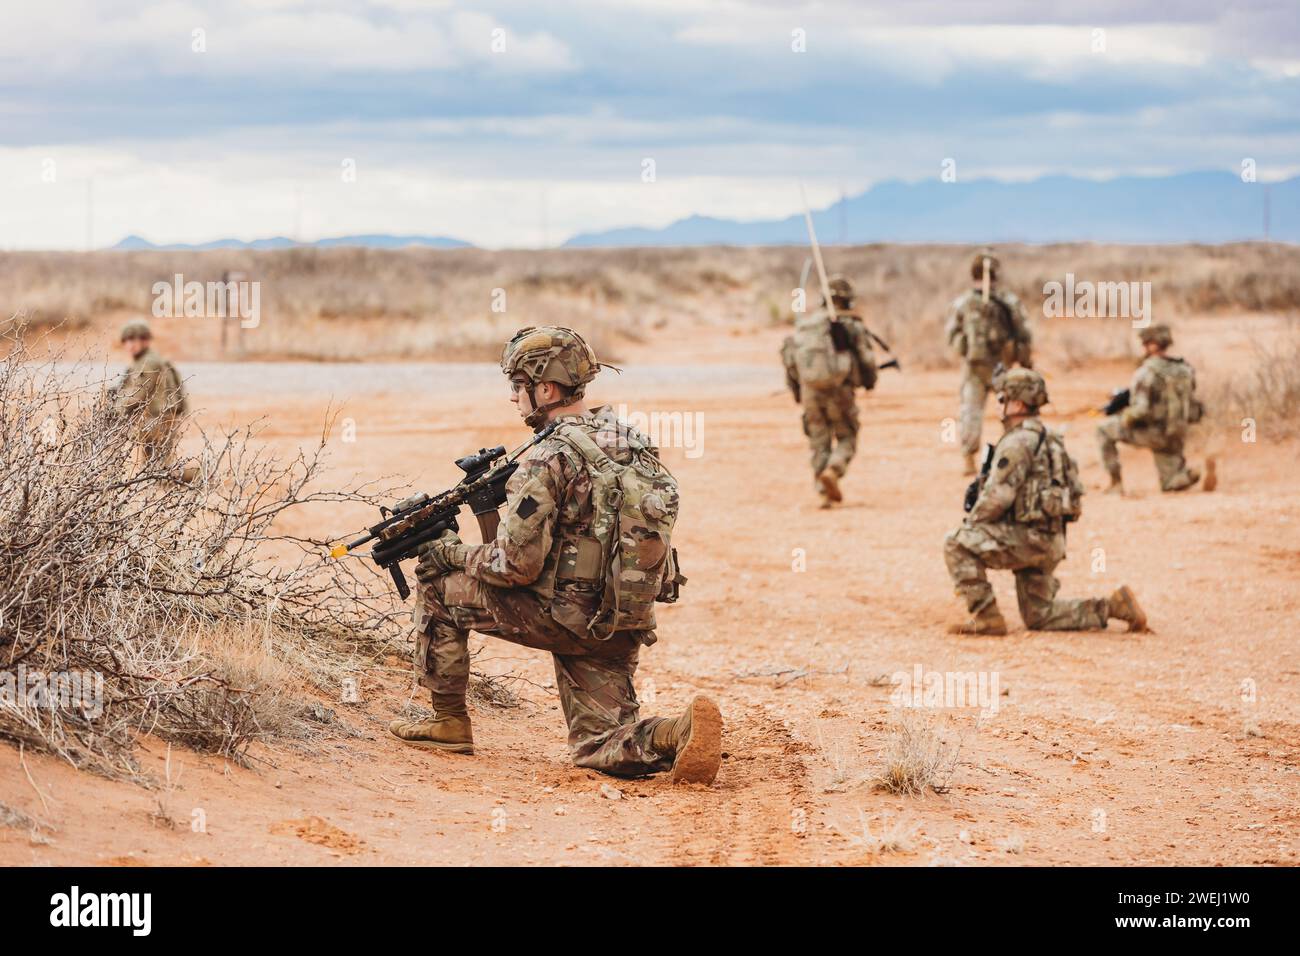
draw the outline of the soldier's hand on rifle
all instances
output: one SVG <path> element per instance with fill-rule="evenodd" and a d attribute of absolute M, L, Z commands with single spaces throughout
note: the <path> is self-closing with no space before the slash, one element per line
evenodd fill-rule
<path fill-rule="evenodd" d="M 416 567 L 416 576 L 423 583 L 465 567 L 467 547 L 454 531 L 446 530 L 439 538 L 421 545 L 418 552 L 420 557 Z"/>

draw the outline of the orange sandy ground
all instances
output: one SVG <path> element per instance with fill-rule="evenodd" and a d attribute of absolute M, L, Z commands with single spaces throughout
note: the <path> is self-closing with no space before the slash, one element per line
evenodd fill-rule
<path fill-rule="evenodd" d="M 0 828 L 0 862 L 8 864 L 1102 864 L 1294 864 L 1300 851 L 1300 713 L 1295 646 L 1300 597 L 1296 446 L 1269 442 L 1266 420 L 1254 445 L 1220 435 L 1220 491 L 1161 496 L 1148 453 L 1125 451 L 1130 498 L 1090 495 L 1060 571 L 1063 595 L 1103 594 L 1124 581 L 1136 587 L 1155 633 L 1028 633 L 1018 621 L 1010 574 L 993 575 L 1013 632 L 1005 638 L 956 638 L 943 628 L 962 616 L 941 560 L 941 538 L 961 519 L 959 455 L 943 438 L 943 419 L 955 415 L 955 372 L 885 374 L 875 394 L 860 399 L 864 425 L 841 509 L 817 509 L 797 413 L 772 362 L 780 332 L 764 331 L 661 349 L 653 361 L 754 363 L 771 368 L 770 387 L 723 395 L 666 389 L 620 395 L 618 378 L 606 375 L 592 397 L 704 416 L 703 454 L 665 451 L 683 486 L 684 507 L 676 538 L 690 582 L 680 603 L 661 612 L 660 642 L 644 654 L 638 680 L 647 713 L 675 713 L 697 691 L 715 695 L 723 708 L 725 761 L 714 788 L 674 788 L 665 780 L 618 781 L 570 766 L 547 656 L 490 640 L 481 666 L 523 675 L 521 708 L 474 710 L 475 757 L 408 749 L 385 736 L 384 726 L 412 691 L 408 664 L 396 658 L 363 678 L 359 706 L 327 701 L 353 730 L 305 751 L 290 745 L 258 746 L 256 770 L 179 750 L 171 755 L 178 786 L 167 795 L 77 772 L 48 756 L 0 747 L 0 801 L 42 822 L 39 838 L 18 827 Z M 451 458 L 480 446 L 525 436 L 497 378 L 446 407 L 420 407 L 402 396 L 357 398 L 344 409 L 357 423 L 356 443 L 332 442 L 338 474 L 400 473 L 429 489 L 454 481 Z M 902 799 L 873 790 L 892 723 L 888 674 L 924 671 L 996 671 L 1002 692 L 997 713 L 977 722 L 972 709 L 943 715 L 946 728 L 964 740 L 949 792 Z M 1090 488 L 1103 482 L 1089 417 L 1062 415 L 1096 402 L 1130 373 L 1114 364 L 1052 378 L 1054 425 L 1065 426 Z M 288 448 L 319 433 L 324 396 L 277 399 L 272 410 L 254 396 L 207 408 L 210 422 L 269 415 L 269 437 Z M 1207 357 L 1222 326 L 1206 322 L 1188 354 Z M 161 774 L 164 746 L 146 742 L 145 765 Z M 368 514 L 335 514 L 339 532 L 361 525 Z M 160 827 L 154 817 L 159 798 L 179 827 Z M 1097 548 L 1105 551 L 1105 572 L 1093 570 Z M 1239 341 L 1222 354 L 1245 361 Z M 1241 692 L 1248 679 L 1257 689 L 1253 704 Z M 189 827 L 201 812 L 206 832 Z"/>

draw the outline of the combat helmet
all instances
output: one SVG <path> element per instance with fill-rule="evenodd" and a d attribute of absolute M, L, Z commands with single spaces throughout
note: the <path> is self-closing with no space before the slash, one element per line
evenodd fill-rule
<path fill-rule="evenodd" d="M 971 277 L 977 282 L 981 282 L 983 277 L 983 261 L 987 258 L 989 262 L 989 277 L 991 282 L 996 279 L 999 271 L 1000 264 L 991 247 L 985 247 L 978 252 L 971 261 Z"/>
<path fill-rule="evenodd" d="M 1140 330 L 1139 339 L 1143 344 L 1154 343 L 1161 349 L 1169 348 L 1173 343 L 1172 332 L 1167 324 L 1154 324 Z"/>
<path fill-rule="evenodd" d="M 998 384 L 1000 399 L 1003 403 L 1013 400 L 1019 400 L 1036 410 L 1050 401 L 1043 376 L 1037 370 L 1022 368 L 1015 368 L 1005 372 Z"/>
<path fill-rule="evenodd" d="M 832 298 L 837 302 L 843 302 L 846 306 L 851 305 L 855 297 L 855 291 L 850 281 L 843 274 L 833 274 L 828 279 L 827 284 Z"/>
<path fill-rule="evenodd" d="M 136 338 L 145 339 L 152 339 L 152 331 L 148 323 L 142 319 L 134 319 L 124 324 L 120 333 L 120 341 L 125 342 L 130 339 Z"/>
<path fill-rule="evenodd" d="M 520 329 L 504 347 L 500 364 L 504 374 L 511 379 L 521 375 L 527 382 L 527 394 L 535 409 L 524 420 L 533 428 L 540 427 L 550 409 L 583 397 L 586 384 L 594 379 L 601 367 L 593 350 L 577 332 L 563 327 L 547 326 Z M 566 398 L 538 407 L 534 393 L 536 386 L 542 382 L 551 382 L 567 387 L 570 391 Z"/>

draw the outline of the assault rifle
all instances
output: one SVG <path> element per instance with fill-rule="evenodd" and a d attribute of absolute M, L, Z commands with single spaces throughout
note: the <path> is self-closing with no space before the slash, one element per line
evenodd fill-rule
<path fill-rule="evenodd" d="M 978 499 L 981 488 L 991 470 L 995 448 L 991 442 L 986 444 L 978 476 L 970 482 L 965 492 L 963 504 L 964 511 L 968 513 L 972 511 Z"/>
<path fill-rule="evenodd" d="M 1131 397 L 1129 388 L 1114 390 L 1111 397 L 1105 405 L 1101 406 L 1099 410 L 1101 414 L 1108 416 L 1119 413 L 1130 405 Z"/>
<path fill-rule="evenodd" d="M 372 541 L 370 556 L 379 567 L 389 571 L 401 599 L 405 600 L 411 593 L 399 562 L 418 556 L 419 546 L 436 539 L 448 530 L 459 532 L 458 516 L 462 505 L 468 505 L 478 521 L 485 543 L 495 539 L 499 522 L 498 509 L 506 499 L 505 485 L 518 467 L 518 459 L 528 449 L 550 435 L 558 423 L 553 423 L 539 431 L 527 442 L 507 455 L 504 446 L 484 449 L 456 460 L 455 464 L 465 473 L 465 478 L 449 490 L 433 496 L 419 494 L 405 500 L 395 510 L 380 506 L 382 520 L 368 529 L 366 534 L 349 543 L 336 545 L 330 553 L 333 558 L 341 557 Z"/>

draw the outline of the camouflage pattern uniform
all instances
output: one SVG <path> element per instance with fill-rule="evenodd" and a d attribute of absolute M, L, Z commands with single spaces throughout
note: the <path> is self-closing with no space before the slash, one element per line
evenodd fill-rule
<path fill-rule="evenodd" d="M 990 264 L 990 294 L 988 304 L 983 301 L 982 284 L 953 300 L 946 322 L 946 340 L 962 359 L 960 390 L 960 448 L 970 464 L 979 447 L 987 398 L 993 388 L 993 371 L 998 364 L 1010 365 L 1014 362 L 1027 368 L 1032 366 L 1032 336 L 1026 311 L 1017 296 L 1007 290 L 993 288 L 998 266 L 997 259 L 986 253 L 977 256 L 972 265 L 972 278 L 981 283 L 984 258 L 988 257 Z"/>
<path fill-rule="evenodd" d="M 173 365 L 150 346 L 133 360 L 113 394 L 113 406 L 116 413 L 123 416 L 142 415 L 137 440 L 142 447 L 146 463 L 163 466 L 171 463 L 179 435 L 181 422 L 188 411 L 188 404 L 181 381 Z M 151 338 L 147 324 L 138 321 L 127 324 L 122 331 L 122 338 L 137 337 Z"/>
<path fill-rule="evenodd" d="M 829 388 L 810 388 L 801 383 L 795 357 L 796 345 L 793 335 L 783 341 L 781 352 L 787 384 L 795 398 L 802 406 L 802 424 L 811 449 L 810 461 L 816 489 L 821 493 L 824 486 L 819 483 L 820 476 L 827 472 L 837 479 L 843 477 L 856 452 L 856 443 L 860 422 L 855 396 L 857 388 L 874 389 L 878 372 L 870 337 L 861 317 L 848 310 L 852 308 L 852 292 L 846 280 L 839 279 L 844 283 L 839 289 L 848 288 L 848 295 L 841 297 L 838 291 L 833 290 L 835 309 L 840 325 L 847 334 L 849 350 L 853 359 L 847 380 L 842 384 Z M 813 319 L 829 315 L 823 310 L 813 314 Z"/>
<path fill-rule="evenodd" d="M 577 544 L 578 539 L 590 540 L 593 515 L 590 477 L 579 455 L 563 440 L 551 436 L 534 447 L 508 482 L 506 511 L 494 542 L 466 547 L 464 569 L 419 585 L 415 621 L 417 636 L 416 665 L 440 715 L 465 716 L 469 671 L 468 632 L 472 630 L 517 644 L 552 652 L 561 706 L 569 729 L 568 743 L 576 765 L 628 777 L 668 770 L 673 764 L 673 752 L 659 752 L 653 744 L 654 728 L 666 718 L 641 718 L 633 683 L 640 647 L 656 642 L 654 630 L 617 632 L 603 642 L 585 635 L 585 624 L 600 607 L 599 567 Z M 564 416 L 584 428 L 616 462 L 627 463 L 632 457 L 609 410 L 603 407 L 586 416 Z"/>
<path fill-rule="evenodd" d="M 1039 374 L 1030 370 L 1014 370 L 1006 375 L 1005 391 L 1015 397 L 1018 389 L 1042 399 L 1032 404 L 1030 413 L 1018 424 L 1008 427 L 993 452 L 992 467 L 964 524 L 945 538 L 944 558 L 958 595 L 964 599 L 972 620 L 955 632 L 1003 634 L 1006 628 L 986 573 L 988 569 L 1014 571 L 1019 612 L 1027 627 L 1033 630 L 1078 630 L 1105 629 L 1111 616 L 1129 621 L 1132 630 L 1146 626 L 1130 590 L 1122 587 L 1109 598 L 1057 599 L 1059 583 L 1053 572 L 1066 555 L 1065 519 L 1044 516 L 1037 504 L 1026 500 L 1042 477 L 1044 443 L 1048 440 L 1047 429 L 1037 415 L 1037 405 L 1046 403 L 1046 388 Z M 1017 515 L 1037 513 L 1038 521 L 1017 521 Z"/>
<path fill-rule="evenodd" d="M 411 745 L 473 754 L 473 737 L 465 701 L 469 675 L 468 632 L 472 630 L 553 653 L 558 693 L 569 730 L 569 747 L 577 765 L 628 778 L 667 770 L 672 782 L 713 783 L 721 764 L 722 715 L 715 701 L 696 695 L 679 717 L 641 719 L 633 683 L 640 648 L 655 642 L 654 600 L 673 601 L 682 582 L 669 539 L 677 511 L 677 488 L 648 439 L 605 408 L 579 413 L 573 409 L 600 367 L 590 346 L 572 329 L 549 327 L 521 329 L 504 349 L 501 363 L 526 423 L 539 432 L 551 423 L 555 428 L 531 446 L 506 484 L 506 513 L 491 541 L 472 547 L 450 532 L 419 548 L 416 659 L 421 683 L 431 690 L 435 716 L 422 722 L 392 721 L 388 732 Z M 557 385 L 556 398 L 539 403 L 538 390 L 544 383 Z"/>
<path fill-rule="evenodd" d="M 1152 450 L 1162 492 L 1186 490 L 1200 481 L 1201 473 L 1185 464 L 1184 447 L 1187 425 L 1201 418 L 1200 402 L 1195 397 L 1195 372 L 1183 359 L 1156 354 L 1147 357 L 1137 371 L 1130 385 L 1130 404 L 1119 413 L 1111 416 L 1098 426 L 1097 433 L 1102 460 L 1114 487 L 1120 487 L 1122 477 L 1118 448 L 1120 442 Z M 1164 349 L 1173 343 L 1167 326 L 1153 325 L 1141 332 L 1142 342 L 1157 342 Z M 1172 421 L 1169 411 L 1171 393 L 1182 391 L 1189 397 L 1187 410 L 1176 413 Z"/>

